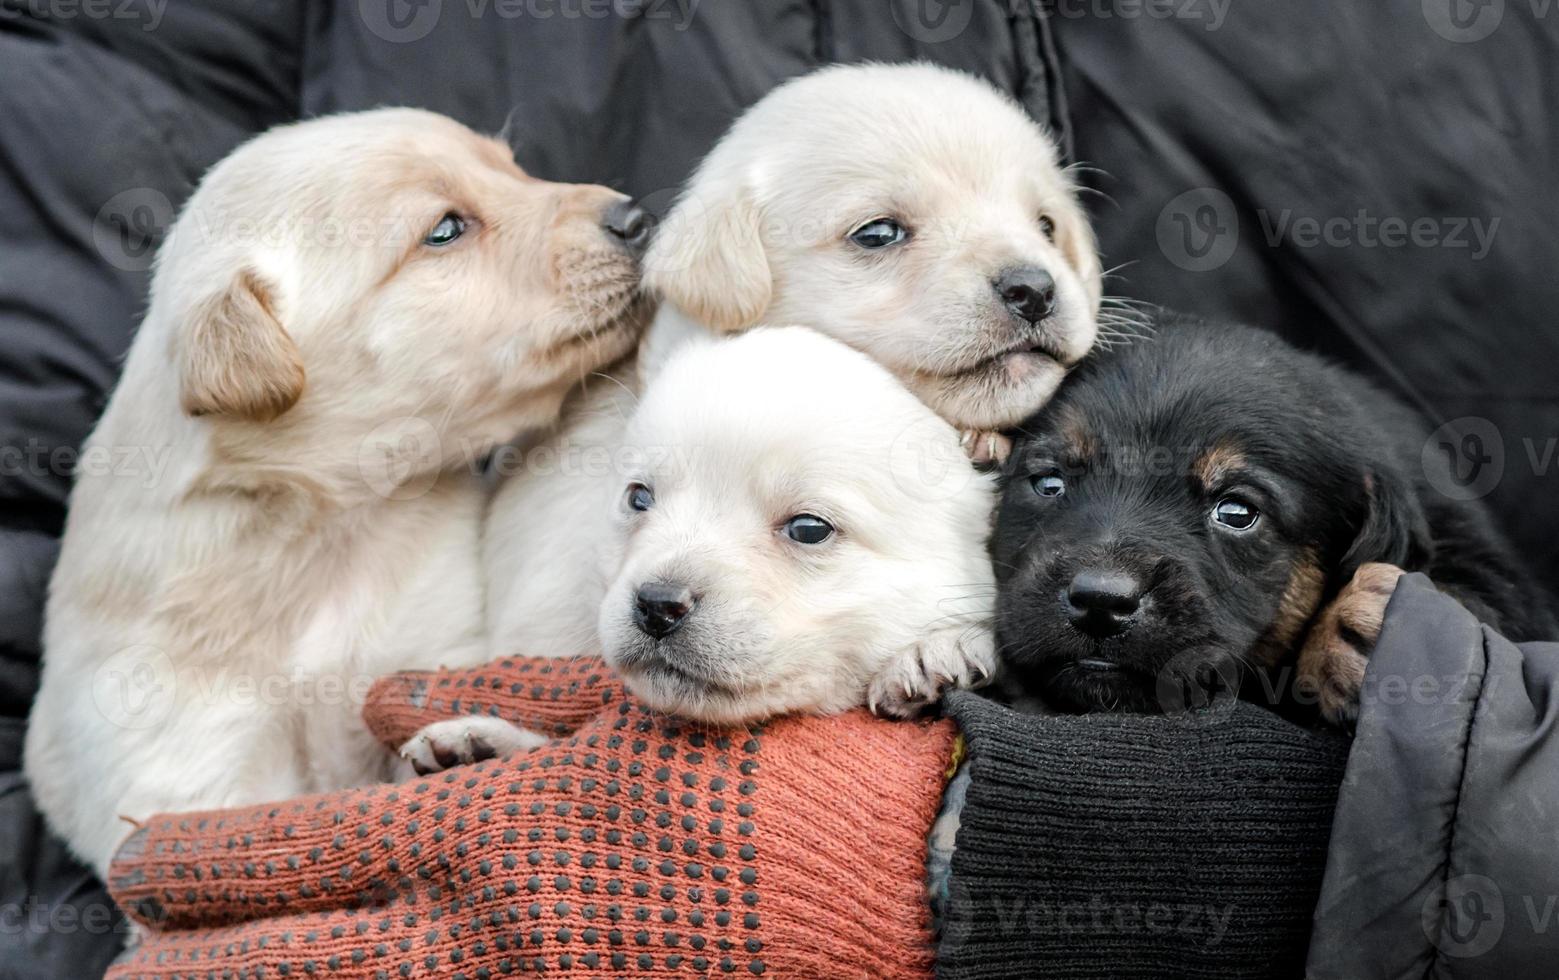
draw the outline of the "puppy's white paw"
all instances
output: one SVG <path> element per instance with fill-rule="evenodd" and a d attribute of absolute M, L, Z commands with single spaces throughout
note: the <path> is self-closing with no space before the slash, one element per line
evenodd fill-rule
<path fill-rule="evenodd" d="M 995 675 L 997 663 L 993 633 L 985 626 L 965 626 L 930 632 L 913 647 L 896 657 L 873 679 L 868 688 L 868 705 L 873 712 L 887 717 L 910 718 L 938 702 L 948 690 L 982 686 Z"/>
<path fill-rule="evenodd" d="M 540 746 L 549 741 L 546 737 L 501 719 L 488 717 L 471 717 L 446 720 L 427 725 L 400 747 L 399 754 L 418 775 L 429 775 L 455 766 L 481 761 Z"/>
<path fill-rule="evenodd" d="M 1010 455 L 1013 443 L 1009 437 L 999 432 L 976 430 L 962 430 L 960 442 L 972 463 L 981 466 L 998 466 L 1005 463 Z"/>

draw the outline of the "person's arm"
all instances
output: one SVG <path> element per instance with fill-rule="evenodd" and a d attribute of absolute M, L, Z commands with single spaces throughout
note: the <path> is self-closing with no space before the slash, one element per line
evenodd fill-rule
<path fill-rule="evenodd" d="M 1220 700 L 1201 712 L 1174 716 L 1119 715 L 1025 716 L 966 691 L 950 695 L 947 709 L 965 734 L 970 779 L 954 855 L 937 975 L 950 978 L 1023 975 L 1092 976 L 1301 977 L 1316 897 L 1320 890 L 1331 822 L 1349 742 L 1341 734 L 1300 728 L 1250 703 Z"/>
<path fill-rule="evenodd" d="M 1402 577 L 1392 597 L 1365 676 L 1356 739 L 1336 817 L 1333 845 L 1317 910 L 1308 974 L 1318 980 L 1352 980 L 1357 977 L 1442 975 L 1463 980 L 1550 976 L 1559 960 L 1559 918 L 1549 914 L 1559 869 L 1554 840 L 1559 804 L 1559 643 L 1512 644 L 1420 574 Z"/>
<path fill-rule="evenodd" d="M 410 781 L 223 813 L 159 815 L 125 845 L 110 872 L 115 897 L 149 933 L 109 974 L 117 979 L 265 969 L 266 975 L 301 977 L 333 970 L 360 977 L 482 976 L 538 968 L 598 975 L 642 975 L 648 972 L 829 977 L 926 976 L 934 958 L 925 888 L 926 840 L 953 757 L 954 728 L 949 722 L 891 722 L 856 711 L 829 718 L 794 717 L 749 730 L 716 730 L 675 722 L 621 696 L 600 708 L 579 728 L 541 747 Z M 431 690 L 485 691 L 493 697 L 491 669 L 481 684 L 421 686 L 411 677 L 377 689 L 375 729 L 393 743 L 425 721 Z M 393 710 L 384 700 L 397 690 L 408 700 Z M 534 702 L 553 705 L 550 686 Z M 521 698 L 505 684 L 499 696 Z"/>

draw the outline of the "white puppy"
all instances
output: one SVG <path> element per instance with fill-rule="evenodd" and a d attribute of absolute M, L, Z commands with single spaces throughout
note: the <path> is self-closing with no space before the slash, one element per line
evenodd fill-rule
<path fill-rule="evenodd" d="M 607 588 L 597 619 L 604 655 L 638 695 L 657 708 L 712 722 L 739 723 L 793 711 L 835 712 L 867 703 L 895 708 L 919 705 L 947 684 L 965 686 L 995 671 L 990 625 L 993 575 L 985 546 L 994 480 L 969 468 L 956 433 L 871 359 L 809 329 L 761 329 L 736 339 L 692 346 L 675 355 L 644 395 L 628 426 L 626 444 L 640 451 L 636 467 L 607 508 L 613 530 L 600 556 Z"/>
<path fill-rule="evenodd" d="M 588 653 L 600 649 L 592 612 L 604 586 L 588 545 L 594 484 L 619 482 L 621 420 L 658 362 L 688 334 L 741 331 L 761 322 L 804 324 L 846 343 L 882 363 L 941 417 L 970 435 L 978 455 L 995 455 L 990 431 L 1010 427 L 1044 405 L 1065 373 L 1094 344 L 1101 276 L 1093 236 L 1051 140 L 1010 98 L 969 75 L 925 65 L 831 67 L 783 84 L 748 110 L 704 160 L 656 235 L 645 261 L 646 282 L 665 300 L 636 363 L 595 384 L 569 409 L 568 422 L 549 442 L 509 461 L 508 475 L 489 513 L 484 539 L 489 585 L 489 629 L 494 653 Z"/>
<path fill-rule="evenodd" d="M 160 253 L 148 312 L 87 453 L 143 446 L 168 465 L 152 484 L 91 470 L 79 476 L 48 604 L 42 687 L 31 718 L 24 765 L 39 806 L 76 852 L 101 872 L 131 823 L 157 812 L 237 805 L 355 784 L 387 774 L 390 762 L 357 718 L 371 678 L 397 669 L 477 662 L 484 652 L 478 533 L 484 493 L 472 458 L 524 427 L 553 424 L 567 393 L 584 374 L 632 350 L 644 318 L 637 300 L 636 211 L 607 188 L 539 182 L 520 171 L 507 147 L 427 111 L 383 110 L 306 122 L 260 135 L 213 168 L 193 194 Z"/>
<path fill-rule="evenodd" d="M 995 478 L 969 467 L 957 434 L 873 360 L 808 328 L 760 328 L 741 337 L 684 345 L 649 386 L 627 426 L 624 477 L 594 503 L 603 534 L 597 559 L 605 589 L 596 614 L 604 655 L 638 696 L 655 708 L 709 723 L 741 724 L 789 712 L 831 713 L 866 704 L 900 714 L 947 686 L 976 684 L 995 670 L 991 625 L 995 581 L 985 546 Z M 500 752 L 534 744 L 534 738 L 493 719 L 482 717 L 435 723 L 406 744 L 402 752 L 426 772 L 438 768 L 436 753 L 470 759 L 472 733 Z"/>

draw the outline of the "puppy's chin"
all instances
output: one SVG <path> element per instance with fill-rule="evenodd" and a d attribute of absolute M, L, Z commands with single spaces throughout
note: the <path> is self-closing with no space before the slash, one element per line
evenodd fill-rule
<path fill-rule="evenodd" d="M 1165 709 L 1158 696 L 1156 677 L 1150 673 L 1100 658 L 1055 657 L 1047 659 L 1034 669 L 1024 688 L 1026 692 L 1039 695 L 1050 706 L 1063 712 L 1080 713 L 1100 711 L 1116 711 L 1136 713 L 1158 713 Z"/>
<path fill-rule="evenodd" d="M 920 399 L 954 426 L 965 429 L 1000 430 L 1016 426 L 1050 400 L 1069 369 L 1051 357 L 1039 351 L 1023 350 L 996 356 L 958 373 L 938 375 L 922 373 L 911 377 L 909 386 Z"/>
<path fill-rule="evenodd" d="M 1053 652 L 1027 664 L 1014 663 L 1010 683 L 1021 694 L 1039 696 L 1048 707 L 1067 713 L 1114 712 L 1157 714 L 1169 714 L 1198 709 L 1238 693 L 1243 678 L 1239 658 L 1225 651 L 1201 646 L 1173 652 L 1149 666 L 1139 659 L 1114 656 L 1106 645 L 1096 644 L 1081 654 Z"/>
<path fill-rule="evenodd" d="M 867 673 L 853 670 L 789 669 L 774 662 L 775 647 L 748 636 L 734 640 L 729 633 L 712 630 L 702 635 L 695 623 L 658 642 L 626 624 L 624 629 L 604 633 L 604 656 L 633 694 L 658 711 L 711 725 L 744 726 L 789 713 L 832 714 L 865 703 Z M 794 653 L 798 649 L 829 650 L 824 656 L 802 658 L 809 665 L 839 655 L 837 640 L 788 637 L 780 648 Z"/>
<path fill-rule="evenodd" d="M 674 671 L 652 667 L 621 672 L 627 686 L 634 695 L 655 710 L 694 721 L 717 726 L 742 726 L 762 720 L 771 713 L 763 711 L 742 695 L 721 691 Z"/>
<path fill-rule="evenodd" d="M 620 674 L 631 692 L 653 709 L 697 721 L 721 725 L 737 725 L 759 720 L 764 714 L 762 702 L 743 687 L 739 687 L 698 652 L 696 639 L 679 633 L 658 642 L 628 627 L 605 645 L 605 659 Z"/>
<path fill-rule="evenodd" d="M 1049 401 L 1066 375 L 1091 349 L 1098 329 L 1091 313 L 1060 311 L 1037 325 L 1023 324 L 1005 311 L 982 303 L 973 310 L 967 325 L 960 330 L 966 337 L 960 349 L 939 355 L 934 370 L 919 369 L 910 374 L 907 385 L 932 409 L 958 428 L 1000 430 L 1018 425 Z"/>

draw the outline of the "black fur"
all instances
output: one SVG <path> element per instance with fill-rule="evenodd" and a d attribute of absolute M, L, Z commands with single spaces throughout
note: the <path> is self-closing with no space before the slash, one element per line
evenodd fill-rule
<path fill-rule="evenodd" d="M 1426 573 L 1490 624 L 1515 639 L 1559 636 L 1545 597 L 1492 525 L 1480 503 L 1451 500 L 1433 489 L 1424 469 L 1443 457 L 1423 452 L 1430 430 L 1416 415 L 1362 380 L 1259 330 L 1164 317 L 1154 337 L 1093 357 L 1067 380 L 1050 405 L 1027 423 L 1007 467 L 992 547 L 999 587 L 997 630 L 1009 686 L 1064 710 L 1161 710 L 1184 678 L 1217 674 L 1248 687 L 1256 670 L 1272 673 L 1290 665 L 1309 620 L 1365 562 L 1385 562 Z M 1142 589 L 1138 611 L 1114 622 L 1125 631 L 1100 639 L 1086 631 L 1067 589 L 1087 569 L 1133 577 Z M 1216 504 L 1232 494 L 1257 507 L 1261 514 L 1249 532 L 1235 533 L 1211 519 Z M 1210 451 L 1240 463 L 1214 486 L 1201 486 Z M 1042 497 L 1033 484 L 1047 475 L 1060 475 L 1065 488 L 1061 496 Z"/>

